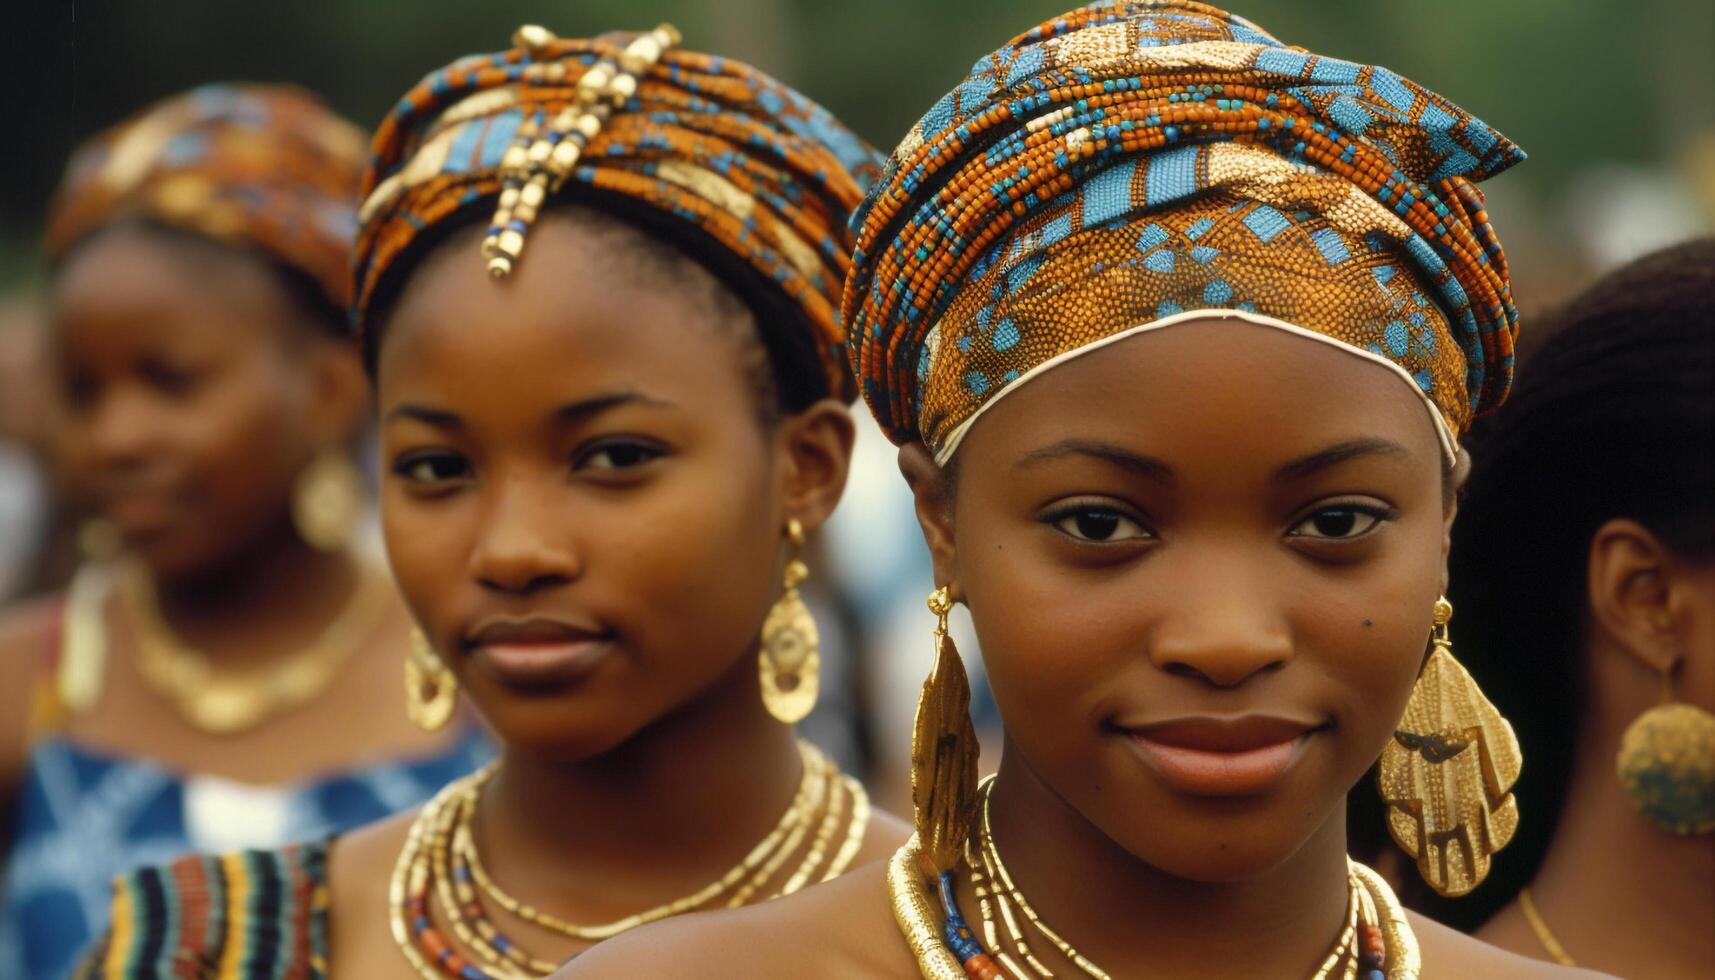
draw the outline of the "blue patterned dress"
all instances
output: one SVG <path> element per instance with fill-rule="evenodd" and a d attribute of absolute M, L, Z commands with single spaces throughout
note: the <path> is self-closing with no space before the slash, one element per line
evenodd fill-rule
<path fill-rule="evenodd" d="M 177 772 L 146 758 L 118 757 L 88 748 L 49 730 L 35 741 L 11 814 L 12 837 L 0 880 L 0 979 L 58 980 L 69 975 L 87 946 L 106 929 L 114 878 L 142 866 L 163 864 L 187 853 L 277 848 L 294 841 L 321 839 L 423 803 L 446 783 L 477 768 L 493 755 L 487 737 L 474 728 L 440 754 L 364 766 L 288 785 L 256 786 L 213 776 Z"/>

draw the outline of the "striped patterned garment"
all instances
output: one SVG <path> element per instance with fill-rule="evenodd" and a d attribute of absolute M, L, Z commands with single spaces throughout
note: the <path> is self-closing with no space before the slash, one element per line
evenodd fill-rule
<path fill-rule="evenodd" d="M 327 976 L 328 894 L 326 884 L 327 842 L 299 844 L 275 851 L 248 851 L 220 856 L 190 856 L 166 866 L 139 869 L 116 881 L 111 929 L 92 950 L 75 976 L 82 978 L 139 978 L 311 980 Z"/>

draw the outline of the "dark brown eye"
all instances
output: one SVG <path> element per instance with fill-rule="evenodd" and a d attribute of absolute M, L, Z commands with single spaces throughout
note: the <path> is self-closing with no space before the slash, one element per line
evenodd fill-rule
<path fill-rule="evenodd" d="M 662 455 L 661 450 L 648 444 L 634 441 L 608 443 L 595 448 L 582 457 L 578 464 L 578 468 L 601 470 L 619 470 L 633 468 L 647 463 Z"/>
<path fill-rule="evenodd" d="M 1289 531 L 1290 536 L 1319 539 L 1340 540 L 1359 537 L 1375 528 L 1382 521 L 1384 516 L 1369 509 L 1350 506 L 1332 506 L 1316 511 Z"/>
<path fill-rule="evenodd" d="M 1062 512 L 1051 519 L 1054 527 L 1076 540 L 1093 543 L 1104 543 L 1150 537 L 1149 532 L 1135 521 L 1111 509 L 1098 507 L 1082 507 Z"/>
<path fill-rule="evenodd" d="M 427 487 L 469 476 L 469 466 L 463 458 L 453 453 L 439 452 L 414 454 L 400 460 L 394 467 L 395 473 L 410 482 Z"/>

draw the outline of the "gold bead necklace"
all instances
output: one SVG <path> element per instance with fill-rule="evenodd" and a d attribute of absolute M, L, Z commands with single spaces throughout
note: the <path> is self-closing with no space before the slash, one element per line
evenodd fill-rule
<path fill-rule="evenodd" d="M 395 942 L 422 978 L 457 976 L 466 965 L 495 980 L 531 980 L 555 971 L 561 965 L 533 957 L 499 931 L 483 908 L 484 898 L 518 918 L 567 937 L 592 944 L 655 921 L 702 908 L 743 906 L 760 892 L 770 898 L 793 893 L 812 881 L 826 881 L 846 871 L 861 845 L 871 810 L 864 788 L 808 742 L 798 742 L 803 774 L 795 796 L 774 828 L 738 864 L 697 892 L 599 926 L 569 923 L 511 895 L 494 880 L 481 859 L 472 828 L 480 791 L 496 770 L 494 764 L 449 785 L 419 812 L 395 867 L 390 898 L 390 922 Z M 431 893 L 452 936 L 480 962 L 470 963 L 428 922 Z M 813 825 L 816 833 L 801 859 L 778 889 L 767 893 L 764 886 L 778 878 L 787 861 L 803 847 Z M 842 820 L 847 818 L 845 838 L 830 861 L 827 853 Z"/>
<path fill-rule="evenodd" d="M 1079 973 L 1094 980 L 1111 980 L 1110 976 L 1045 922 L 1014 881 L 993 838 L 989 804 L 994 777 L 990 776 L 979 785 L 976 824 L 964 852 L 979 910 L 984 948 L 971 948 L 971 961 L 962 963 L 945 941 L 943 925 L 937 918 L 950 923 L 957 914 L 950 891 L 937 898 L 915 837 L 890 862 L 887 878 L 895 915 L 925 977 L 950 980 L 977 975 L 1007 978 L 1042 978 L 1056 975 L 1031 948 L 1027 928 L 1048 941 Z M 1348 858 L 1348 903 L 1342 930 L 1312 976 L 1312 980 L 1349 980 L 1378 969 L 1390 980 L 1416 980 L 1421 966 L 1420 951 L 1404 912 L 1388 885 L 1368 868 Z"/>
<path fill-rule="evenodd" d="M 190 647 L 175 635 L 161 613 L 152 576 L 142 562 L 129 561 L 121 569 L 119 591 L 125 613 L 135 628 L 136 660 L 141 678 L 191 725 L 212 735 L 230 735 L 253 729 L 269 719 L 313 700 L 332 684 L 348 660 L 380 625 L 388 610 L 392 589 L 389 578 L 366 562 L 357 562 L 357 581 L 344 607 L 306 649 L 267 669 L 249 674 L 223 672 L 209 656 Z"/>

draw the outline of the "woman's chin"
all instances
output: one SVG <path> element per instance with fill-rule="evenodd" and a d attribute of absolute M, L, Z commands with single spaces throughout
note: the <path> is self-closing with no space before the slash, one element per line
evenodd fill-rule
<path fill-rule="evenodd" d="M 592 704 L 585 697 L 525 697 L 507 695 L 503 697 L 482 697 L 479 711 L 486 725 L 511 752 L 567 764 L 585 762 L 613 751 L 635 735 L 643 726 L 630 719 L 619 717 Z"/>

